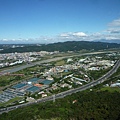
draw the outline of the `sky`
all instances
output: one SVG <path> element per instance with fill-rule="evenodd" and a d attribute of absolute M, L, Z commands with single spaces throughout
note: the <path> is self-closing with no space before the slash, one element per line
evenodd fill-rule
<path fill-rule="evenodd" d="M 120 40 L 120 0 L 0 0 L 0 42 L 12 43 L 52 43 L 56 42 L 73 41 L 73 40 L 78 41 L 85 40 L 89 41 L 103 39 L 109 40 L 114 39 L 112 40 L 116 39 Z"/>

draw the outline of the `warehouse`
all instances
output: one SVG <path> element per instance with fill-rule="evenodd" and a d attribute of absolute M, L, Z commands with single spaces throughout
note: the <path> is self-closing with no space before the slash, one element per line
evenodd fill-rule
<path fill-rule="evenodd" d="M 33 94 L 33 93 L 38 92 L 41 90 L 39 87 L 33 86 L 29 88 L 25 91 L 28 92 L 29 92 Z"/>

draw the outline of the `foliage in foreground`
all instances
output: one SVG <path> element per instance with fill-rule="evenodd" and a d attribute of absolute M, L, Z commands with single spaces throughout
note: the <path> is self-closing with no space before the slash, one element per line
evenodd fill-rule
<path fill-rule="evenodd" d="M 56 100 L 53 104 L 52 100 L 51 102 L 42 103 L 34 105 L 29 106 L 24 108 L 15 110 L 8 113 L 4 113 L 1 115 L 0 116 L 0 120 L 41 120 L 45 119 L 62 120 L 119 120 L 120 118 L 120 93 L 116 92 L 111 93 L 107 91 L 97 92 L 87 92 L 83 91 L 85 92 L 80 92 L 64 98 L 65 99 L 60 99 Z M 75 101 L 75 103 L 72 102 Z"/>

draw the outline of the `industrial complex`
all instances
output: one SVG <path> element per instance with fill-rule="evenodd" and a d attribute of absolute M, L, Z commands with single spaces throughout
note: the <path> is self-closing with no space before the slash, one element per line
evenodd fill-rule
<path fill-rule="evenodd" d="M 32 78 L 27 81 L 22 82 L 12 86 L 12 87 L 9 88 L 5 90 L 0 95 L 0 102 L 5 102 L 9 101 L 9 100 L 14 98 L 17 97 L 22 97 L 27 93 L 35 94 L 33 93 L 38 92 L 39 92 L 44 89 L 50 86 L 48 85 L 50 84 L 54 81 L 53 80 L 49 80 L 37 78 Z"/>

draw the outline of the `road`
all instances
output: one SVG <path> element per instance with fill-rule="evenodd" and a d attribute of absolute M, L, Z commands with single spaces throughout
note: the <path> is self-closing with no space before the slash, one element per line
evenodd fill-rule
<path fill-rule="evenodd" d="M 37 62 L 32 62 L 34 63 L 24 65 L 17 67 L 12 68 L 4 70 L 0 72 L 0 76 L 4 75 L 8 73 L 13 73 L 21 70 L 29 67 L 32 67 L 38 64 L 46 63 L 59 60 L 65 58 L 63 57 L 56 57 L 58 58 L 54 58 L 50 59 Z"/>
<path fill-rule="evenodd" d="M 34 62 L 30 64 L 22 65 L 18 67 L 11 68 L 5 69 L 7 70 L 0 71 L 0 76 L 4 75 L 8 73 L 13 73 L 21 70 L 29 67 L 32 67 L 38 64 L 47 63 L 54 61 L 60 60 L 65 58 L 79 56 L 88 55 L 99 54 L 111 52 L 115 52 L 113 51 L 108 51 L 106 52 L 97 52 L 85 53 L 77 55 L 68 56 L 62 57 L 53 58 L 49 59 L 36 62 Z"/>
<path fill-rule="evenodd" d="M 111 70 L 104 75 L 98 79 L 87 84 L 83 86 L 73 89 L 71 89 L 67 91 L 59 93 L 55 95 L 51 96 L 36 100 L 35 102 L 30 102 L 14 106 L 4 108 L 0 109 L 0 114 L 5 113 L 3 112 L 8 112 L 15 109 L 20 108 L 31 105 L 31 104 L 35 104 L 44 102 L 54 100 L 54 96 L 55 98 L 56 99 L 63 98 L 68 95 L 70 95 L 77 92 L 85 90 L 97 85 L 102 83 L 108 79 L 106 78 L 108 78 L 117 71 L 117 70 L 120 66 L 120 60 L 118 60 Z"/>

